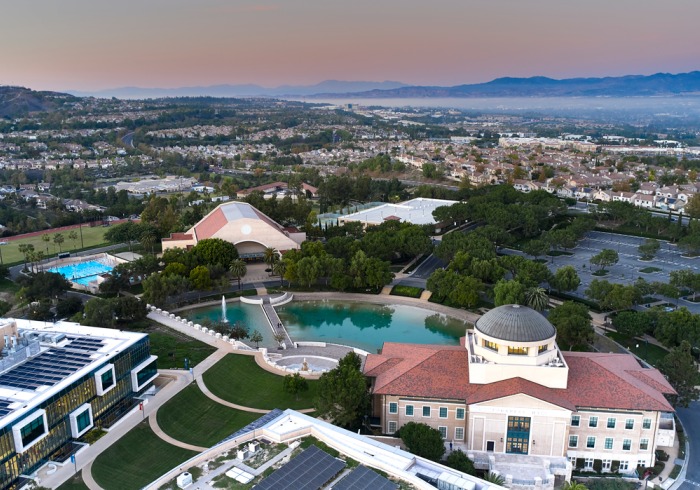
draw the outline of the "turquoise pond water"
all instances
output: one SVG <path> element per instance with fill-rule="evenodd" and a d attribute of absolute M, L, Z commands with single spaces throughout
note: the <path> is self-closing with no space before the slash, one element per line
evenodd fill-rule
<path fill-rule="evenodd" d="M 294 301 L 276 309 L 280 318 L 287 328 L 292 340 L 320 341 L 348 345 L 374 352 L 386 341 L 426 344 L 458 345 L 460 337 L 465 335 L 466 327 L 464 322 L 444 315 L 416 307 L 399 305 L 382 305 L 336 301 Z M 265 339 L 262 345 L 273 345 L 272 334 L 266 319 L 259 306 L 236 303 L 229 303 L 227 307 L 227 317 L 229 322 L 241 321 L 253 329 L 260 331 Z M 221 321 L 221 307 L 210 307 L 191 311 L 187 316 L 194 321 L 200 322 L 205 318 L 215 321 Z"/>
<path fill-rule="evenodd" d="M 87 262 L 78 263 L 49 269 L 49 272 L 58 273 L 68 280 L 86 286 L 100 275 L 109 272 L 113 271 L 113 266 L 104 264 L 97 261 L 85 261 Z"/>

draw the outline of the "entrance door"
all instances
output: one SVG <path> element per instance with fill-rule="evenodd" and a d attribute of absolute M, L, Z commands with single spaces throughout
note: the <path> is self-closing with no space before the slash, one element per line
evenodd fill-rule
<path fill-rule="evenodd" d="M 495 441 L 487 441 L 486 447 L 486 451 L 489 452 L 493 452 L 495 447 Z"/>
<path fill-rule="evenodd" d="M 506 443 L 506 453 L 524 454 L 528 454 L 530 427 L 530 417 L 521 417 L 509 416 L 508 419 L 507 438 Z"/>

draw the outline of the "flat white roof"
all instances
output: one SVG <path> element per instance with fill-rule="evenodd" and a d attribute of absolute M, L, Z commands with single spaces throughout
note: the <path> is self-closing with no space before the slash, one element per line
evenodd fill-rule
<path fill-rule="evenodd" d="M 9 359 L 13 354 L 9 348 L 3 351 L 4 357 L 0 359 L 0 426 L 4 426 L 20 419 L 37 407 L 43 402 L 99 366 L 107 363 L 119 353 L 147 336 L 146 334 L 87 326 L 65 321 L 55 323 L 20 319 L 0 318 L 0 328 L 15 323 L 18 331 L 15 351 L 32 344 L 26 352 L 31 352 L 28 357 L 12 365 L 3 365 L 3 360 L 10 364 Z"/>
<path fill-rule="evenodd" d="M 439 207 L 444 206 L 451 206 L 459 201 L 424 198 L 416 198 L 411 200 L 396 204 L 387 203 L 379 206 L 339 217 L 340 221 L 357 221 L 369 224 L 380 224 L 393 217 L 399 218 L 401 222 L 406 222 L 419 225 L 430 224 L 434 224 L 433 211 Z"/>

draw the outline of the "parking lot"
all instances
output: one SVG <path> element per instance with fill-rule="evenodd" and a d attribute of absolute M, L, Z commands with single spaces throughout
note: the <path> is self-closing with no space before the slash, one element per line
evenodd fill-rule
<path fill-rule="evenodd" d="M 700 271 L 700 258 L 691 258 L 683 257 L 677 246 L 661 240 L 661 248 L 652 261 L 640 261 L 638 248 L 646 239 L 632 236 L 592 231 L 573 249 L 569 250 L 574 255 L 563 255 L 548 259 L 548 265 L 552 273 L 564 266 L 570 265 L 575 268 L 581 280 L 581 284 L 574 294 L 578 296 L 584 297 L 584 293 L 593 279 L 602 279 L 613 283 L 632 284 L 640 277 L 650 282 L 669 282 L 670 272 L 676 270 L 689 269 L 696 273 Z M 590 259 L 604 249 L 612 249 L 619 253 L 619 262 L 607 268 L 609 274 L 599 277 L 592 274 L 599 268 L 590 264 Z M 686 307 L 695 313 L 700 313 L 700 305 L 680 299 L 678 305 Z M 660 272 L 644 273 L 640 270 L 650 267 L 659 268 Z"/>

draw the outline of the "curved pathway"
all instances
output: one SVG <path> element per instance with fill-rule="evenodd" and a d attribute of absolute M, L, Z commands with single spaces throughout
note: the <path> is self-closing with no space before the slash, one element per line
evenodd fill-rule
<path fill-rule="evenodd" d="M 164 441 L 172 445 L 180 447 L 186 449 L 198 452 L 204 451 L 208 449 L 207 447 L 202 447 L 183 442 L 173 438 L 165 433 L 159 426 L 157 420 L 157 409 L 149 415 L 149 425 L 155 434 Z"/>

